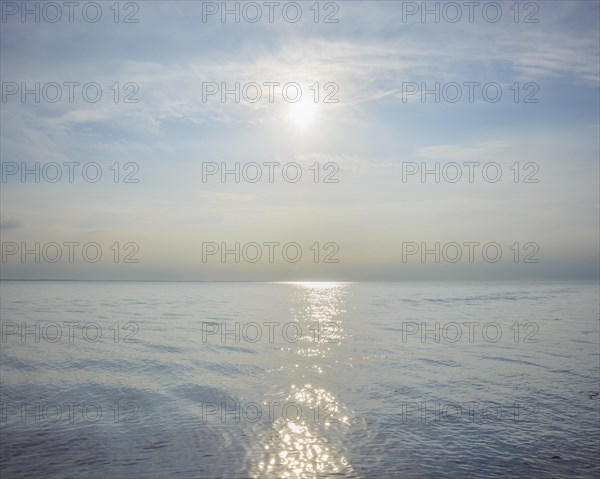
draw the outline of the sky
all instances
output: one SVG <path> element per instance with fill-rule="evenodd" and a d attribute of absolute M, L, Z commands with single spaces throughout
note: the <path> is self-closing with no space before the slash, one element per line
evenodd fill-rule
<path fill-rule="evenodd" d="M 374 2 L 208 2 L 192 1 L 82 2 L 70 13 L 65 2 L 3 2 L 0 41 L 2 95 L 0 113 L 2 279 L 71 279 L 305 281 L 407 281 L 598 280 L 599 269 L 600 2 L 594 1 L 486 2 Z"/>

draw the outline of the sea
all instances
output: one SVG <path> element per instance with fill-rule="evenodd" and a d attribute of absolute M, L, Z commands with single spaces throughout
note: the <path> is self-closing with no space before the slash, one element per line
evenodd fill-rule
<path fill-rule="evenodd" d="M 600 292 L 598 283 L 406 283 L 1 281 L 0 286 L 0 477 L 9 478 L 456 478 L 600 478 Z"/>

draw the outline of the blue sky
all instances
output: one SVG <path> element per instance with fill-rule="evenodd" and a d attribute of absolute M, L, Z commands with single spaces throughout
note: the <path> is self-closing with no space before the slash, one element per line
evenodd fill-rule
<path fill-rule="evenodd" d="M 221 22 L 217 15 L 202 21 L 207 2 L 136 2 L 138 23 L 114 23 L 108 2 L 102 2 L 103 18 L 91 24 L 76 14 L 74 22 L 21 21 L 19 14 L 8 16 L 1 26 L 1 81 L 7 83 L 98 82 L 104 95 L 97 103 L 85 102 L 77 91 L 73 102 L 20 101 L 19 94 L 9 96 L 0 105 L 2 163 L 95 162 L 102 166 L 103 179 L 91 184 L 76 175 L 74 182 L 22 182 L 16 174 L 1 182 L 2 243 L 95 242 L 103 247 L 103 261 L 20 261 L 18 252 L 1 264 L 2 278 L 233 280 L 552 280 L 597 278 L 599 265 L 599 1 L 537 1 L 536 23 L 514 22 L 509 2 L 500 4 L 504 16 L 496 23 L 486 22 L 477 12 L 473 22 L 421 22 L 417 16 L 401 19 L 408 2 L 337 2 L 337 23 L 314 23 L 309 2 L 301 2 L 303 18 L 290 24 L 277 15 L 274 22 Z M 206 83 L 295 82 L 302 86 L 305 100 L 312 84 L 336 83 L 338 103 L 312 103 L 310 121 L 298 127 L 299 112 L 275 90 L 275 102 L 221 102 L 217 94 L 202 102 L 202 84 Z M 293 264 L 278 258 L 272 263 L 202 261 L 202 243 L 295 242 L 302 246 L 303 260 Z M 202 164 L 206 163 L 295 162 L 302 165 L 303 179 L 295 184 L 278 177 L 273 183 L 202 181 Z M 503 260 L 492 264 L 478 258 L 473 262 L 402 261 L 402 244 L 406 243 L 495 242 L 502 246 Z M 402 181 L 403 163 L 444 165 L 450 162 L 498 163 L 504 176 L 495 184 L 476 176 L 474 183 Z M 477 88 L 473 103 L 464 98 L 454 104 L 415 94 L 403 101 L 403 84 L 413 83 L 429 87 L 463 82 L 496 83 L 503 91 L 498 103 L 486 102 Z M 314 263 L 310 246 L 316 242 L 338 244 L 337 264 Z M 538 263 L 513 262 L 510 248 L 515 242 L 539 245 Z M 113 263 L 109 245 L 136 242 L 138 263 Z M 309 168 L 313 164 L 336 163 L 338 183 L 313 182 Z M 114 183 L 110 165 L 138 164 L 137 183 Z M 513 182 L 509 166 L 537 164 L 536 183 Z M 125 83 L 136 83 L 138 103 L 122 103 Z M 535 84 L 537 103 L 523 103 L 525 83 Z M 520 102 L 514 103 L 511 84 L 520 83 Z M 118 81 L 121 95 L 117 104 L 109 87 Z"/>

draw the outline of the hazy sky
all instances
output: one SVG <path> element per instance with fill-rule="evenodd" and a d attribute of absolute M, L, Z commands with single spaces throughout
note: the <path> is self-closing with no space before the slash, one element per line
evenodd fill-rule
<path fill-rule="evenodd" d="M 270 23 L 268 4 L 241 2 L 239 24 L 231 14 L 221 19 L 221 2 L 121 2 L 116 23 L 113 2 L 98 2 L 103 16 L 95 23 L 96 6 L 76 7 L 69 23 L 68 7 L 57 1 L 63 16 L 54 23 L 57 7 L 2 1 L 1 48 L 2 278 L 233 280 L 415 280 L 593 279 L 599 276 L 599 1 L 521 2 L 516 23 L 513 2 L 498 3 L 502 17 L 494 24 L 495 10 L 475 5 L 472 19 L 464 2 L 455 2 L 463 16 L 454 23 L 458 9 L 433 2 L 322 2 L 278 3 Z M 292 104 L 296 89 L 273 86 L 271 103 L 267 82 L 301 85 L 302 100 Z M 233 171 L 238 163 L 240 183 L 233 174 L 202 176 L 224 166 Z M 240 83 L 240 102 L 232 92 L 221 102 L 221 84 L 232 90 Z M 221 259 L 222 242 L 232 251 L 239 242 L 239 264 L 233 253 Z M 422 9 L 440 9 L 439 23 L 432 13 L 422 19 Z M 39 184 L 32 173 L 22 178 L 22 168 L 33 170 L 38 163 Z M 434 171 L 438 164 L 439 183 L 432 172 L 421 181 L 422 168 Z M 41 11 L 38 23 L 33 13 L 22 17 L 22 8 Z M 249 162 L 261 165 L 262 179 L 252 184 L 257 168 Z M 423 245 L 434 252 L 436 242 L 440 251 L 421 258 Z M 48 162 L 61 165 L 62 178 L 53 183 L 57 169 Z M 23 247 L 33 251 L 40 242 L 39 252 L 21 256 Z M 255 83 L 264 89 L 257 102 Z M 99 165 L 103 177 L 92 182 Z M 502 259 L 491 262 L 500 246 Z M 252 22 L 259 6 L 263 18 Z M 93 103 L 99 85 L 103 97 Z M 303 257 L 293 264 L 299 246 Z M 103 257 L 94 263 L 97 246 Z"/>

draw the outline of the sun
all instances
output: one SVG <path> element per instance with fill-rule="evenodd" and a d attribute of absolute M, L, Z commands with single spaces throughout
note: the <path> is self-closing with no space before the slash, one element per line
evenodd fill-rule
<path fill-rule="evenodd" d="M 309 99 L 303 99 L 295 103 L 290 104 L 289 114 L 288 119 L 293 125 L 299 128 L 305 128 L 311 125 L 314 121 L 317 111 L 317 104 Z"/>

